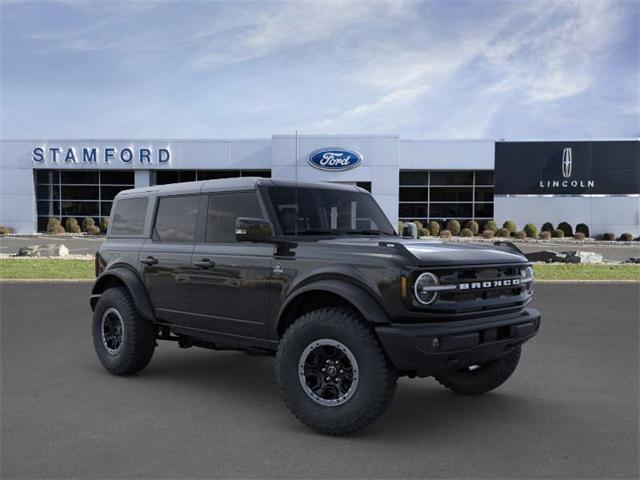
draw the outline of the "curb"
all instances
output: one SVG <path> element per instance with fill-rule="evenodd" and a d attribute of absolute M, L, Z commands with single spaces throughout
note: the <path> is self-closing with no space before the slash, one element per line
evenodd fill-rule
<path fill-rule="evenodd" d="M 640 280 L 629 279 L 615 280 L 608 280 L 586 279 L 557 279 L 553 280 L 547 279 L 539 279 L 535 278 L 534 285 L 543 283 L 550 284 L 558 283 L 557 284 L 575 283 L 580 284 L 632 284 L 636 283 L 640 284 Z"/>
<path fill-rule="evenodd" d="M 87 283 L 91 283 L 95 281 L 95 279 L 0 279 L 0 284 L 5 283 Z"/>

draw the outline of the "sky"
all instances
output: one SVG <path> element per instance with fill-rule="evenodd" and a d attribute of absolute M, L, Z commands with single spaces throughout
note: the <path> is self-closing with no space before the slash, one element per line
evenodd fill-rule
<path fill-rule="evenodd" d="M 161 138 L 268 138 L 275 134 L 393 134 L 406 139 L 566 139 L 640 137 L 640 1 L 393 1 L 241 2 L 188 1 L 178 2 L 66 0 L 57 2 L 0 0 L 1 108 L 0 136 L 4 139 Z"/>

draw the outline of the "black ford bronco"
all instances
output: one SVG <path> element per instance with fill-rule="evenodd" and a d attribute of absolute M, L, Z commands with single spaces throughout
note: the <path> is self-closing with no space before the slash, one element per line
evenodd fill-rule
<path fill-rule="evenodd" d="M 125 191 L 116 197 L 107 238 L 96 256 L 96 279 L 90 301 L 93 312 L 93 342 L 101 363 L 115 376 L 137 373 L 148 365 L 159 340 L 176 341 L 180 347 L 241 350 L 253 354 L 275 355 L 276 378 L 287 406 L 302 423 L 319 432 L 338 435 L 357 431 L 374 421 L 391 402 L 398 376 L 433 377 L 444 386 L 465 396 L 483 393 L 498 387 L 512 375 L 521 356 L 521 345 L 537 333 L 541 314 L 527 306 L 532 297 L 533 269 L 517 249 L 504 246 L 489 248 L 400 238 L 370 194 L 359 187 L 333 184 L 297 183 L 272 179 L 238 178 L 149 187 Z"/>

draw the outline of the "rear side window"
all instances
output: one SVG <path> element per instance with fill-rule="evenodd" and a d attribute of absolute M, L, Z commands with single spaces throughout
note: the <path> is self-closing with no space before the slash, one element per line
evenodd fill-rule
<path fill-rule="evenodd" d="M 115 209 L 112 215 L 111 224 L 109 232 L 110 235 L 129 236 L 138 236 L 143 234 L 145 220 L 148 202 L 148 198 L 142 197 L 137 198 L 121 199 L 116 200 Z"/>
<path fill-rule="evenodd" d="M 213 194 L 209 196 L 206 239 L 207 243 L 236 243 L 235 230 L 235 222 L 238 217 L 263 218 L 263 216 L 258 202 L 256 192 L 227 193 Z"/>
<path fill-rule="evenodd" d="M 184 243 L 194 242 L 200 197 L 198 194 L 191 196 L 165 197 L 159 199 L 159 203 L 157 211 L 155 227 L 153 233 L 153 240 L 159 242 Z"/>

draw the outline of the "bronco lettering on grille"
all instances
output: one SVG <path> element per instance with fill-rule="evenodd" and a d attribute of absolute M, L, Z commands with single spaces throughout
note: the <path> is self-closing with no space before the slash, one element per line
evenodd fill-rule
<path fill-rule="evenodd" d="M 495 280 L 490 281 L 474 282 L 461 283 L 457 285 L 458 290 L 486 289 L 489 288 L 500 288 L 518 286 L 521 284 L 521 280 L 518 278 L 511 279 Z"/>

